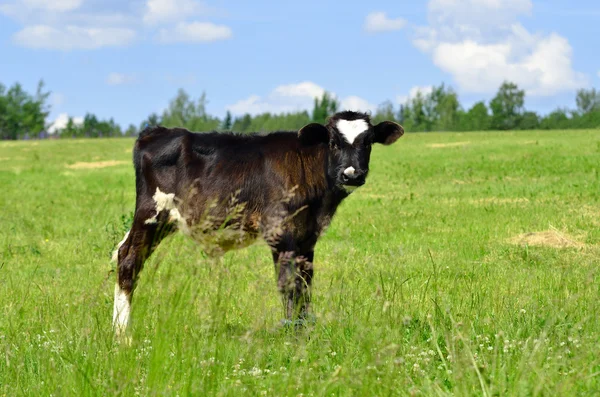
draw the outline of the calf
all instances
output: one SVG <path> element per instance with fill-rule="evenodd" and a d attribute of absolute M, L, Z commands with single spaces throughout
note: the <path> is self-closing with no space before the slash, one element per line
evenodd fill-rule
<path fill-rule="evenodd" d="M 266 135 L 238 135 L 230 133 L 194 133 L 178 128 L 151 127 L 141 132 L 135 144 L 133 155 L 136 180 L 136 204 L 132 227 L 119 244 L 114 256 L 118 265 L 118 280 L 115 291 L 113 324 L 117 335 L 121 335 L 128 325 L 132 296 L 137 278 L 145 262 L 163 238 L 177 229 L 199 241 L 206 253 L 214 255 L 247 245 L 260 236 L 270 245 L 275 263 L 279 290 L 282 295 L 287 319 L 303 318 L 308 314 L 313 268 L 314 249 L 320 235 L 329 224 L 339 204 L 357 188 L 363 185 L 368 173 L 372 143 L 391 144 L 405 133 L 401 126 L 393 122 L 385 121 L 373 126 L 367 114 L 346 111 L 331 116 L 326 125 L 312 123 L 295 132 L 277 132 Z"/>

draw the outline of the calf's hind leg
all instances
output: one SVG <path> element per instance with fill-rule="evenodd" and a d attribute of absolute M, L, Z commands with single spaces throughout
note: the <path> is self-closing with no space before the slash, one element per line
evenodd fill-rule
<path fill-rule="evenodd" d="M 148 211 L 137 210 L 132 227 L 118 247 L 116 254 L 118 272 L 114 298 L 113 325 L 117 337 L 124 334 L 128 326 L 131 309 L 132 297 L 136 282 L 145 262 L 164 237 L 172 232 L 173 227 L 165 223 L 163 214 L 158 214 L 152 223 L 146 221 L 152 217 L 152 210 Z"/>

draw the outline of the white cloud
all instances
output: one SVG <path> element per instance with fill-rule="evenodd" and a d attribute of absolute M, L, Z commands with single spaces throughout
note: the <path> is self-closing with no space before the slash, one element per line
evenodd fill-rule
<path fill-rule="evenodd" d="M 419 26 L 414 28 L 414 32 L 413 45 L 423 52 L 428 52 L 432 50 L 436 46 L 438 33 L 435 28 L 431 28 L 427 26 Z"/>
<path fill-rule="evenodd" d="M 34 8 L 45 9 L 45 10 L 62 12 L 76 9 L 80 7 L 83 1 L 81 0 L 23 0 L 24 5 L 30 8 Z"/>
<path fill-rule="evenodd" d="M 164 28 L 159 31 L 158 38 L 159 41 L 164 43 L 183 42 L 210 42 L 232 38 L 232 31 L 228 26 L 215 24 L 206 22 L 193 22 L 191 23 L 181 22 L 171 29 Z"/>
<path fill-rule="evenodd" d="M 419 93 L 423 96 L 426 96 L 430 94 L 433 90 L 433 86 L 413 86 L 409 91 L 408 95 L 401 95 L 397 97 L 397 103 L 401 104 L 405 104 L 409 101 L 416 97 Z"/>
<path fill-rule="evenodd" d="M 308 81 L 298 83 L 283 85 L 277 87 L 265 97 L 254 95 L 239 101 L 234 104 L 226 108 L 234 114 L 258 114 L 267 112 L 276 113 L 292 112 L 312 109 L 314 103 L 314 99 L 322 96 L 326 90 L 315 83 Z"/>
<path fill-rule="evenodd" d="M 143 21 L 148 24 L 153 24 L 176 21 L 180 21 L 190 16 L 198 14 L 203 8 L 199 2 L 192 0 L 148 0 L 146 3 L 146 10 L 143 17 Z"/>
<path fill-rule="evenodd" d="M 94 49 L 112 46 L 125 46 L 131 43 L 135 37 L 135 31 L 127 28 L 84 28 L 70 25 L 65 27 L 58 28 L 47 25 L 34 25 L 27 26 L 13 36 L 13 41 L 19 45 L 30 48 L 39 49 L 49 49 L 69 51 L 75 49 Z"/>
<path fill-rule="evenodd" d="M 81 10 L 83 4 L 83 0 L 62 0 L 58 1 L 44 0 L 21 0 L 10 3 L 0 3 L 0 13 L 17 21 L 26 26 L 41 25 L 48 25 L 56 27 L 61 27 L 67 25 L 90 27 L 126 27 L 130 28 L 139 24 L 140 16 L 132 13 L 128 13 L 109 11 L 105 9 L 100 9 L 91 11 Z"/>
<path fill-rule="evenodd" d="M 574 70 L 572 64 L 572 49 L 567 39 L 555 33 L 546 35 L 530 33 L 518 20 L 519 16 L 530 15 L 533 7 L 531 0 L 430 0 L 428 4 L 428 13 L 429 25 L 415 28 L 413 44 L 423 52 L 430 54 L 435 65 L 452 76 L 462 91 L 473 93 L 494 93 L 504 80 L 512 80 L 531 95 L 545 96 L 572 90 L 587 85 L 587 79 L 585 75 Z"/>
<path fill-rule="evenodd" d="M 275 95 L 287 97 L 308 97 L 313 98 L 322 97 L 325 91 L 323 88 L 312 82 L 307 81 L 296 84 L 292 84 L 284 85 L 278 87 L 273 91 Z"/>
<path fill-rule="evenodd" d="M 289 106 L 283 105 L 276 103 L 270 103 L 264 100 L 259 95 L 252 95 L 249 97 L 239 101 L 231 105 L 227 106 L 227 108 L 231 113 L 239 115 L 248 113 L 252 115 L 268 112 L 280 113 L 292 110 Z"/>
<path fill-rule="evenodd" d="M 438 24 L 445 25 L 451 24 L 471 28 L 475 26 L 481 27 L 499 25 L 512 22 L 517 15 L 528 15 L 532 12 L 533 5 L 531 0 L 430 0 L 428 4 L 428 15 L 430 24 L 434 26 Z"/>
<path fill-rule="evenodd" d="M 136 77 L 134 75 L 130 74 L 126 74 L 113 72 L 108 75 L 106 79 L 106 83 L 109 85 L 120 85 L 132 83 L 136 81 Z"/>
<path fill-rule="evenodd" d="M 372 12 L 365 18 L 364 30 L 371 33 L 380 32 L 401 30 L 406 24 L 406 21 L 402 18 L 388 18 L 385 12 Z"/>
<path fill-rule="evenodd" d="M 82 4 L 84 0 L 17 0 L 10 2 L 3 2 L 0 6 L 0 12 L 8 16 L 16 17 L 33 12 L 38 11 L 58 13 L 63 13 L 68 11 L 72 11 L 79 8 Z"/>
<path fill-rule="evenodd" d="M 325 89 L 317 84 L 308 81 L 297 83 L 278 86 L 266 96 L 252 95 L 231 105 L 226 107 L 226 109 L 237 115 L 248 113 L 253 115 L 268 112 L 275 113 L 296 112 L 294 111 L 312 110 L 315 98 L 320 98 L 325 93 Z M 340 108 L 344 110 L 351 110 L 374 111 L 376 107 L 360 97 L 354 96 L 350 96 L 340 100 Z M 329 92 L 333 97 L 337 98 L 336 94 Z"/>
<path fill-rule="evenodd" d="M 467 40 L 455 43 L 439 43 L 432 51 L 433 61 L 439 68 L 452 75 L 462 90 L 475 93 L 486 93 L 495 91 L 504 80 L 509 80 L 526 89 L 529 95 L 552 95 L 561 91 L 578 89 L 588 83 L 584 75 L 573 70 L 571 61 L 572 51 L 568 41 L 564 38 L 555 34 L 537 40 L 531 47 L 528 54 L 515 58 L 515 46 L 508 41 L 488 44 L 482 44 L 472 40 Z"/>
<path fill-rule="evenodd" d="M 377 106 L 368 102 L 368 101 L 360 97 L 356 96 L 350 96 L 342 99 L 340 106 L 340 110 L 348 110 L 364 112 L 374 112 L 377 108 Z"/>
<path fill-rule="evenodd" d="M 208 22 L 190 22 L 189 18 L 219 14 L 219 10 L 207 7 L 202 0 L 139 0 L 140 6 L 122 8 L 114 10 L 114 1 L 104 2 L 81 0 L 0 0 L 0 15 L 5 15 L 21 24 L 23 28 L 12 36 L 12 41 L 17 45 L 30 48 L 68 51 L 75 50 L 125 46 L 133 42 L 144 25 L 157 40 L 163 43 L 189 42 L 196 43 L 210 42 L 228 39 L 233 36 L 231 27 Z"/>
<path fill-rule="evenodd" d="M 48 128 L 48 133 L 53 134 L 65 128 L 67 125 L 70 116 L 66 113 L 61 113 Z M 73 117 L 74 124 L 78 126 L 83 124 L 84 118 L 82 117 Z"/>
<path fill-rule="evenodd" d="M 139 24 L 139 16 L 117 12 L 110 12 L 102 13 L 98 12 L 96 13 L 72 13 L 62 19 L 73 25 L 91 27 L 89 26 L 100 27 L 137 27 Z"/>

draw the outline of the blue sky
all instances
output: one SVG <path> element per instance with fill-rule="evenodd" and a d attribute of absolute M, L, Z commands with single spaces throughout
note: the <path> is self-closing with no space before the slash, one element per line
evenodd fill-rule
<path fill-rule="evenodd" d="M 445 81 L 458 92 L 462 103 L 468 106 L 480 99 L 490 99 L 503 79 L 513 80 L 528 91 L 526 107 L 544 113 L 561 106 L 573 107 L 576 88 L 600 86 L 600 53 L 596 37 L 600 37 L 600 4 L 592 0 L 571 1 L 509 0 L 347 1 L 305 0 L 301 2 L 282 1 L 170 0 L 0 0 L 0 80 L 5 86 L 20 81 L 31 92 L 41 78 L 53 93 L 51 120 L 66 114 L 79 117 L 90 111 L 103 118 L 114 117 L 119 124 L 137 124 L 151 112 L 161 112 L 181 86 L 195 98 L 206 91 L 209 113 L 221 116 L 229 109 L 235 114 L 310 108 L 313 98 L 326 90 L 335 93 L 345 108 L 373 109 L 386 99 L 397 105 L 418 91 Z"/>

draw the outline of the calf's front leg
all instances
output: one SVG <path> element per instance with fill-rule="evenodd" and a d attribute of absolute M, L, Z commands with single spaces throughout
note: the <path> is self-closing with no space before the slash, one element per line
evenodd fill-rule
<path fill-rule="evenodd" d="M 119 244 L 113 259 L 117 261 L 117 281 L 114 294 L 113 325 L 116 338 L 124 337 L 130 321 L 132 298 L 136 282 L 145 262 L 163 238 L 169 234 L 175 229 L 170 225 L 165 223 L 166 213 L 157 214 L 153 217 L 153 209 L 136 209 L 132 227 Z M 147 219 L 159 218 L 154 222 L 147 222 Z"/>
<path fill-rule="evenodd" d="M 282 301 L 285 312 L 286 320 L 291 321 L 300 320 L 301 323 L 308 319 L 310 311 L 311 285 L 314 271 L 312 261 L 315 254 L 311 251 L 306 253 L 302 253 L 293 251 L 274 251 L 273 256 L 276 268 L 278 288 L 282 296 Z"/>

